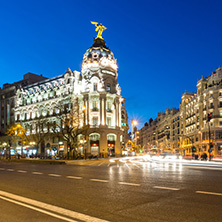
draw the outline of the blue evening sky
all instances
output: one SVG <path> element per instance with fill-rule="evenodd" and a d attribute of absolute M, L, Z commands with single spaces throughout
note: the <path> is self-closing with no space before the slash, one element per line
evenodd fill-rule
<path fill-rule="evenodd" d="M 85 52 L 93 43 L 93 39 L 96 35 L 95 28 L 89 21 L 101 22 L 108 28 L 102 33 L 107 45 L 113 52 L 117 60 L 119 68 L 119 75 L 118 80 L 122 89 L 122 94 L 126 99 L 126 106 L 129 117 L 138 119 L 140 128 L 150 117 L 155 118 L 158 112 L 164 111 L 168 107 L 179 107 L 181 96 L 185 91 L 192 92 L 196 91 L 196 82 L 202 75 L 206 77 L 222 64 L 222 18 L 221 13 L 222 1 L 196 0 L 179 1 L 175 0 L 151 0 L 123 1 L 119 0 L 107 1 L 52 0 L 18 0 L 0 0 L 0 77 L 0 86 L 7 82 L 12 83 L 21 79 L 25 73 L 30 72 L 43 75 L 50 78 L 64 73 L 69 67 L 73 70 L 81 70 L 82 57 Z"/>

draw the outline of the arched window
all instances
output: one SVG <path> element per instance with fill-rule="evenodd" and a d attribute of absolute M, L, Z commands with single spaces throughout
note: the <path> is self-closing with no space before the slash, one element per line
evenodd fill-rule
<path fill-rule="evenodd" d="M 93 91 L 97 91 L 97 83 L 93 83 Z"/>
<path fill-rule="evenodd" d="M 106 91 L 109 92 L 111 91 L 111 86 L 109 82 L 106 86 Z"/>

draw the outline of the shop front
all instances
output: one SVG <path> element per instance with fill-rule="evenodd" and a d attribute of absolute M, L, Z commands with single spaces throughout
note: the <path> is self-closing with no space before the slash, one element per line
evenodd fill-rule
<path fill-rule="evenodd" d="M 90 155 L 94 157 L 98 157 L 99 155 L 100 143 L 99 138 L 100 140 L 100 135 L 95 133 L 96 134 L 91 134 L 90 137 Z"/>
<path fill-rule="evenodd" d="M 108 156 L 113 157 L 115 156 L 115 149 L 116 139 L 116 135 L 114 134 L 108 134 L 107 137 L 107 146 Z"/>

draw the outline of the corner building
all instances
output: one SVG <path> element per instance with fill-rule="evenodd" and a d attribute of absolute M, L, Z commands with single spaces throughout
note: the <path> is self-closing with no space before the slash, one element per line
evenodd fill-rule
<path fill-rule="evenodd" d="M 27 135 L 34 135 L 40 133 L 45 133 L 45 137 L 40 146 L 36 148 L 39 154 L 48 154 L 52 149 L 59 154 L 66 154 L 69 150 L 68 145 L 61 135 L 53 133 L 50 127 L 51 124 L 60 121 L 58 117 L 62 116 L 63 112 L 57 108 L 59 103 L 70 112 L 73 109 L 77 110 L 78 128 L 85 128 L 84 135 L 78 135 L 79 144 L 76 148 L 77 152 L 82 154 L 104 156 L 121 156 L 121 148 L 127 140 L 128 122 L 127 113 L 125 109 L 125 99 L 121 95 L 121 89 L 117 81 L 118 74 L 116 60 L 111 50 L 106 45 L 105 41 L 98 37 L 94 40 L 94 44 L 86 52 L 83 57 L 82 67 L 81 72 L 68 70 L 65 74 L 19 89 L 16 94 L 15 121 L 23 125 L 27 130 Z M 40 128 L 38 122 L 42 122 Z M 18 151 L 21 148 L 17 147 Z"/>

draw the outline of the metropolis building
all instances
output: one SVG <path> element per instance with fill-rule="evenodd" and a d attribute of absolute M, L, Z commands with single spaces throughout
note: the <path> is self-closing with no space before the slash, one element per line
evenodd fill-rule
<path fill-rule="evenodd" d="M 15 121 L 27 129 L 27 135 L 45 135 L 43 140 L 39 146 L 29 147 L 29 154 L 36 152 L 39 154 L 49 154 L 53 151 L 59 155 L 67 154 L 69 147 L 63 136 L 59 134 L 59 127 L 56 134 L 52 131 L 51 126 L 61 120 L 61 116 L 65 113 L 69 112 L 74 114 L 79 129 L 83 129 L 82 134 L 78 134 L 78 143 L 76 150 L 78 153 L 96 156 L 121 156 L 121 148 L 127 140 L 128 122 L 127 113 L 125 107 L 125 99 L 121 95 L 121 89 L 117 81 L 118 76 L 117 63 L 112 52 L 106 45 L 105 40 L 100 36 L 94 39 L 94 44 L 87 50 L 83 57 L 81 72 L 68 70 L 65 74 L 30 85 L 18 89 L 16 94 L 15 115 Z M 17 146 L 18 153 L 21 147 Z M 62 106 L 63 109 L 57 108 Z"/>

